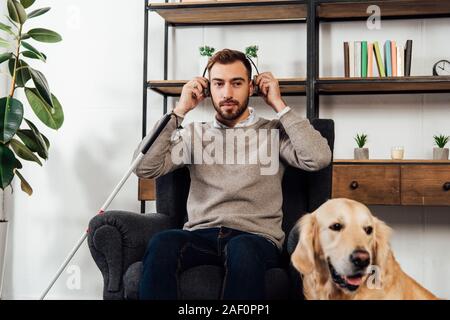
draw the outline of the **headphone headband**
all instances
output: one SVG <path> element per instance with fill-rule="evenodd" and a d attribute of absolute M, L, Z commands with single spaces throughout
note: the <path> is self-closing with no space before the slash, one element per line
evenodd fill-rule
<path fill-rule="evenodd" d="M 259 75 L 259 71 L 257 67 L 253 61 L 254 60 L 250 59 L 247 55 L 244 56 L 248 59 L 247 60 L 251 62 L 251 63 L 254 67 L 256 71 L 257 75 Z M 204 70 L 203 73 L 202 77 L 205 77 L 208 65 L 207 65 Z"/>

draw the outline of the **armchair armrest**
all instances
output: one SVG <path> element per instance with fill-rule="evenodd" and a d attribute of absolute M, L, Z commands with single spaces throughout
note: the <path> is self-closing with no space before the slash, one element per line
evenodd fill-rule
<path fill-rule="evenodd" d="M 104 281 L 104 290 L 103 294 L 105 299 L 123 299 L 123 275 L 132 263 L 139 261 L 143 258 L 148 242 L 155 233 L 172 227 L 169 216 L 157 213 L 145 214 L 139 214 L 131 212 L 121 211 L 108 211 L 103 214 L 95 216 L 89 223 L 88 240 L 89 249 L 94 260 L 102 273 Z"/>

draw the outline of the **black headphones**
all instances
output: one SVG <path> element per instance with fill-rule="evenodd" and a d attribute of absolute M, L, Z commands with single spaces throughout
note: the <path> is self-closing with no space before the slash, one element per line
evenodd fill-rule
<path fill-rule="evenodd" d="M 254 92 L 257 96 L 259 93 L 259 88 L 256 84 L 256 79 L 259 74 L 259 73 L 258 69 L 253 61 L 247 56 L 246 55 L 247 60 L 251 62 L 251 63 L 254 67 L 256 71 L 257 75 L 254 76 L 252 80 L 253 85 L 254 89 Z M 206 87 L 203 91 L 203 94 L 205 97 L 209 97 L 211 92 L 210 89 L 210 82 L 211 81 L 207 80 L 208 84 L 207 89 Z M 209 66 L 206 66 L 203 72 L 202 78 L 203 77 L 204 79 L 206 74 L 207 68 Z"/>

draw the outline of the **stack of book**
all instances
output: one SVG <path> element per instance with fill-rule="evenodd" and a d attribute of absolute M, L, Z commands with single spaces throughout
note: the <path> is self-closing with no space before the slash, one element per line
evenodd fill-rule
<path fill-rule="evenodd" d="M 381 48 L 378 41 L 373 42 L 363 41 L 344 42 L 345 77 L 373 77 L 410 76 L 412 52 L 412 40 L 407 40 L 405 45 L 398 44 L 395 40 L 387 40 Z"/>

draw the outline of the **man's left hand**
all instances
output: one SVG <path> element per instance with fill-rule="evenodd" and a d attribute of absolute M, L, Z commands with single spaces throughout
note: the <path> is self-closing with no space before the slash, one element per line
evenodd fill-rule
<path fill-rule="evenodd" d="M 272 107 L 277 113 L 284 109 L 286 105 L 283 99 L 282 99 L 278 81 L 271 72 L 263 72 L 257 76 L 256 80 L 256 84 L 259 88 L 260 94 L 268 105 Z"/>

